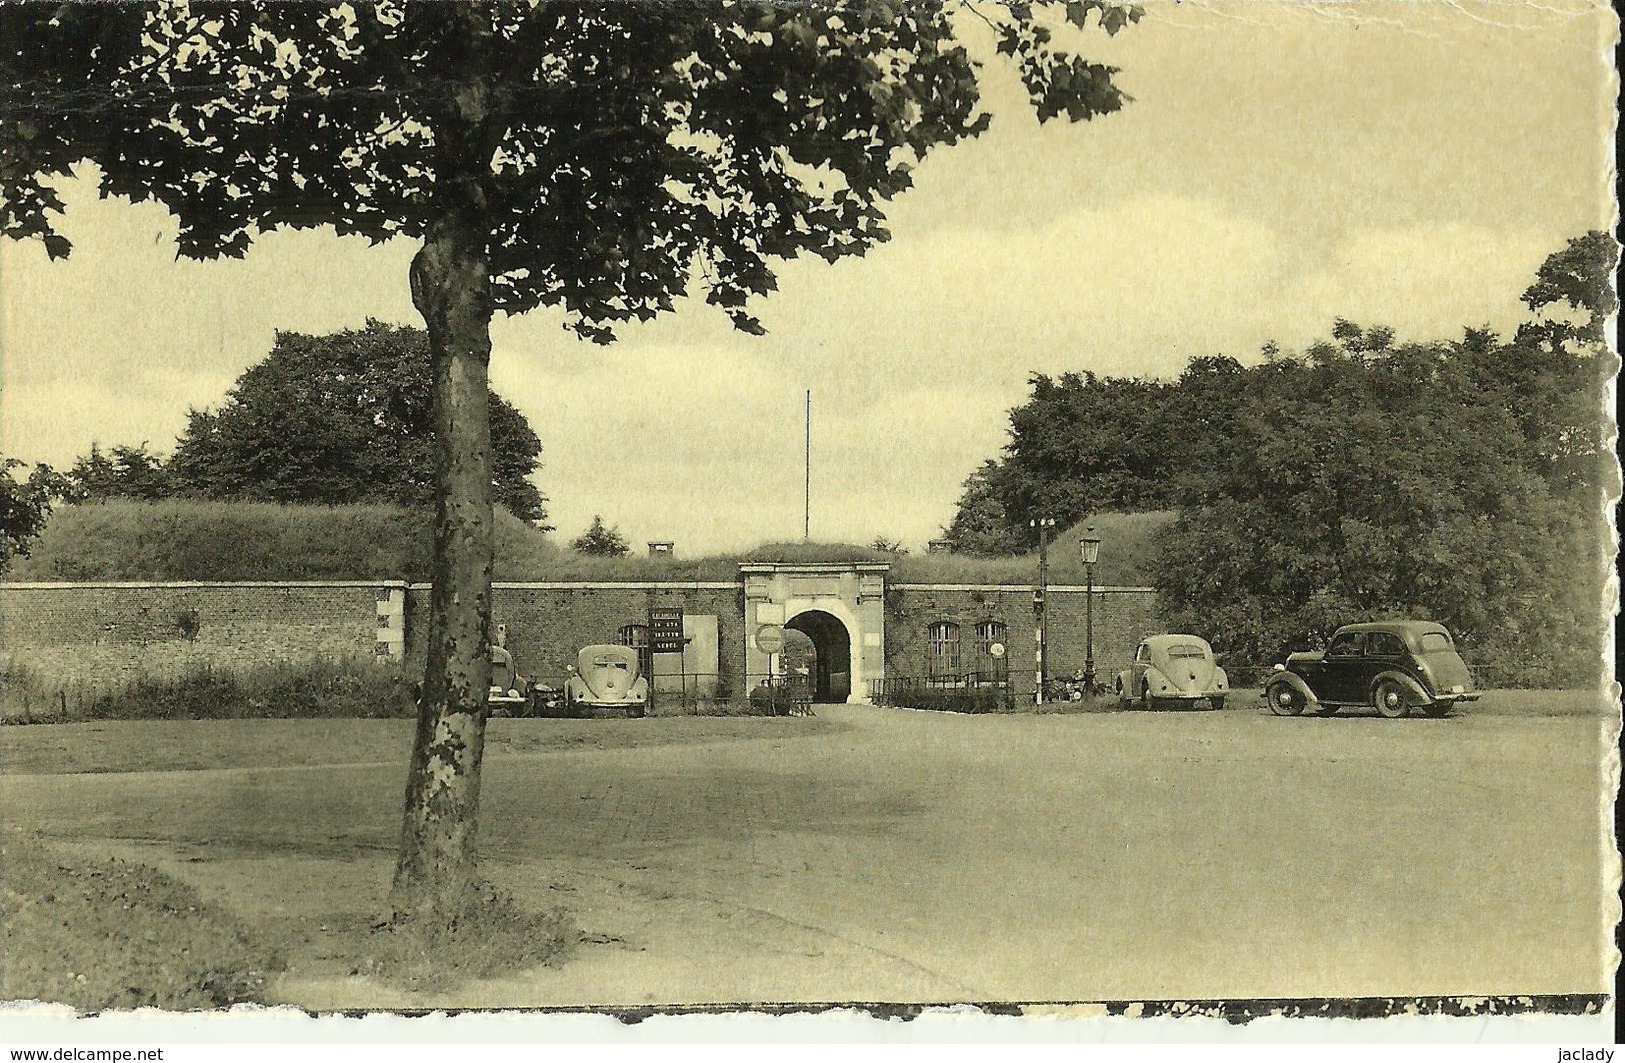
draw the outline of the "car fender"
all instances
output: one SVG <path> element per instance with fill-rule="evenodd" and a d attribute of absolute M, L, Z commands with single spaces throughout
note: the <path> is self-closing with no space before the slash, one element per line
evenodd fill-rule
<path fill-rule="evenodd" d="M 1166 674 L 1160 669 L 1154 665 L 1147 665 L 1142 686 L 1149 689 L 1150 696 L 1154 697 L 1161 696 L 1155 688 L 1159 683 L 1177 694 L 1178 690 L 1177 685 L 1171 682 Z M 1139 696 L 1140 691 L 1135 691 L 1135 696 Z"/>
<path fill-rule="evenodd" d="M 1320 700 L 1302 677 L 1290 671 L 1280 671 L 1274 673 L 1267 679 L 1264 690 L 1264 697 L 1268 698 L 1270 688 L 1282 684 L 1290 686 L 1296 690 L 1305 698 L 1307 708 L 1313 709 L 1321 705 Z"/>
<path fill-rule="evenodd" d="M 1377 685 L 1385 680 L 1391 680 L 1401 685 L 1416 700 L 1414 704 L 1423 705 L 1431 704 L 1435 699 L 1413 676 L 1401 671 L 1391 669 L 1381 672 L 1373 679 L 1367 696 L 1374 697 Z"/>
<path fill-rule="evenodd" d="M 1228 690 L 1229 685 L 1227 672 L 1221 667 L 1215 665 L 1212 689 Z"/>

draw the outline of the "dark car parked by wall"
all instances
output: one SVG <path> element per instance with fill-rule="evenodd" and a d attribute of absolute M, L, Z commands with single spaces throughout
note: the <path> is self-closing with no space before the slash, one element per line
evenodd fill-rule
<path fill-rule="evenodd" d="M 1369 705 L 1386 718 L 1401 718 L 1416 709 L 1433 716 L 1447 715 L 1457 704 L 1479 700 L 1472 678 L 1447 629 L 1436 623 L 1420 621 L 1389 621 L 1346 625 L 1336 631 L 1324 652 L 1295 652 L 1267 678 L 1263 696 L 1273 713 L 1285 716 L 1298 716 L 1307 709 L 1319 715 L 1332 715 L 1344 707 Z"/>

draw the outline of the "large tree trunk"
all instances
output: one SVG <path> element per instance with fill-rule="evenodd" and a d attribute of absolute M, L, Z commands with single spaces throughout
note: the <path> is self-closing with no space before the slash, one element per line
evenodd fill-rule
<path fill-rule="evenodd" d="M 404 823 L 391 900 L 396 918 L 455 915 L 470 902 L 477 884 L 475 841 L 488 691 L 493 535 L 488 385 L 492 304 L 485 248 L 488 234 L 476 189 L 466 189 L 431 225 L 410 270 L 414 301 L 426 323 L 432 356 L 437 512 L 426 669 L 418 707 L 418 723 L 406 791 Z"/>

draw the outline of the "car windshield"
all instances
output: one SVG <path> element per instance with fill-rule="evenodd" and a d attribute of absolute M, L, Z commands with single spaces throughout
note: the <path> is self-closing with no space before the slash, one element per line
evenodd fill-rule
<path fill-rule="evenodd" d="M 1191 644 L 1178 644 L 1168 647 L 1167 654 L 1171 659 L 1200 659 L 1206 656 L 1201 647 Z"/>
<path fill-rule="evenodd" d="M 1420 648 L 1423 653 L 1432 653 L 1450 651 L 1452 647 L 1449 636 L 1441 632 L 1427 632 L 1422 635 L 1420 641 Z"/>

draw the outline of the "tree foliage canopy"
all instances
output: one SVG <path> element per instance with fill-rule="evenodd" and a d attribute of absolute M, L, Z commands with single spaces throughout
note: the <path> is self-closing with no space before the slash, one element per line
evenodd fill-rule
<path fill-rule="evenodd" d="M 589 528 L 571 542 L 571 549 L 579 553 L 590 555 L 616 557 L 628 555 L 630 548 L 626 540 L 617 529 L 606 526 L 601 516 L 595 515 Z"/>
<path fill-rule="evenodd" d="M 174 490 L 167 463 L 163 456 L 150 451 L 146 442 L 139 445 L 115 445 L 105 452 L 98 443 L 93 443 L 88 453 L 79 457 L 61 480 L 57 495 L 68 503 L 100 502 L 115 499 L 154 500 L 169 497 Z"/>
<path fill-rule="evenodd" d="M 563 306 L 580 334 L 605 342 L 612 322 L 653 316 L 696 284 L 744 330 L 759 329 L 744 304 L 776 286 L 770 260 L 811 252 L 833 260 L 888 238 L 879 203 L 909 186 L 912 160 L 985 129 L 973 57 L 959 41 L 957 22 L 985 22 L 1019 72 L 1040 118 L 1082 119 L 1116 110 L 1125 102 L 1108 67 L 1062 51 L 1055 42 L 1065 23 L 1115 32 L 1139 16 L 1137 7 L 1100 0 L 990 0 L 980 3 L 818 0 L 793 5 L 712 0 L 659 3 L 171 3 L 7 6 L 1 10 L 4 190 L 0 232 L 43 239 L 54 256 L 69 250 L 50 218 L 62 205 L 48 183 L 88 157 L 99 163 L 104 194 L 161 202 L 181 219 L 180 252 L 193 258 L 243 254 L 257 230 L 328 225 L 375 240 L 425 236 L 454 187 L 469 181 L 483 219 L 493 307 L 512 313 L 542 305 Z"/>
<path fill-rule="evenodd" d="M 15 558 L 28 556 L 32 543 L 40 535 L 49 516 L 54 485 L 51 470 L 45 466 L 36 466 L 32 474 L 20 483 L 13 475 L 13 470 L 23 467 L 24 463 L 16 459 L 0 456 L 0 573 L 6 572 Z"/>
<path fill-rule="evenodd" d="M 1599 500 L 1616 476 L 1607 443 L 1603 383 L 1615 362 L 1603 342 L 1602 325 L 1617 307 L 1609 282 L 1617 245 L 1598 231 L 1576 239 L 1547 259 L 1523 299 L 1540 316 L 1506 342 L 1484 329 L 1467 329 L 1458 342 L 1399 343 L 1392 328 L 1336 321 L 1328 338 L 1291 357 L 1269 347 L 1261 364 L 1246 367 L 1228 357 L 1194 358 L 1177 381 L 1120 380 L 1081 374 L 1033 378 L 1030 401 L 1012 412 L 1008 446 L 969 477 L 947 537 L 953 549 L 974 553 L 1013 552 L 1030 545 L 1029 518 L 1048 515 L 1067 525 L 1099 510 L 1179 509 L 1179 518 L 1160 539 L 1155 574 L 1173 624 L 1209 634 L 1241 663 L 1265 665 L 1287 649 L 1317 642 L 1343 622 L 1396 615 L 1437 618 L 1455 630 L 1479 664 L 1503 682 L 1568 682 L 1594 674 L 1600 659 L 1604 529 Z"/>
<path fill-rule="evenodd" d="M 428 509 L 434 498 L 431 364 L 428 340 L 423 330 L 369 322 L 365 328 L 318 336 L 281 331 L 268 357 L 244 372 L 219 411 L 192 411 L 169 467 L 176 495 L 217 500 L 332 504 L 392 503 Z M 529 478 L 538 467 L 542 444 L 524 416 L 502 397 L 490 391 L 490 426 L 494 501 L 525 521 L 545 522 L 545 500 Z"/>

